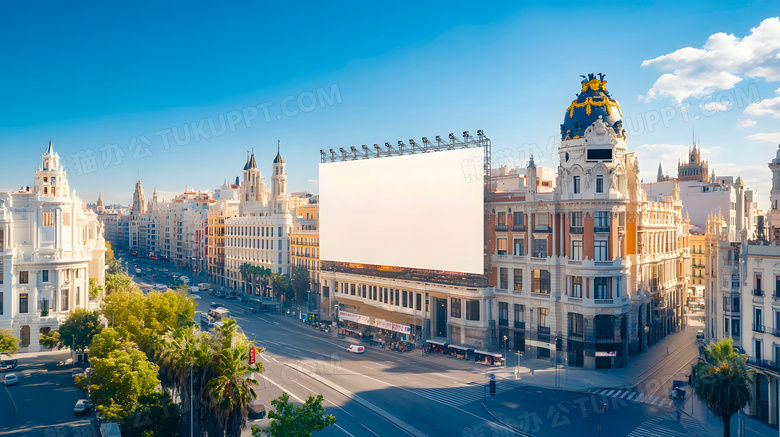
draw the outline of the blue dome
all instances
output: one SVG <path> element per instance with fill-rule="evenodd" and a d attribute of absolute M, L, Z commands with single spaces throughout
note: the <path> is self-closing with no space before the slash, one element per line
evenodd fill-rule
<path fill-rule="evenodd" d="M 566 110 L 564 121 L 561 125 L 561 140 L 580 138 L 588 127 L 601 117 L 604 122 L 613 128 L 618 135 L 622 135 L 622 114 L 618 102 L 611 97 L 606 89 L 606 81 L 603 74 L 595 75 L 591 73 L 587 77 L 583 76 L 582 88 L 577 97 Z"/>

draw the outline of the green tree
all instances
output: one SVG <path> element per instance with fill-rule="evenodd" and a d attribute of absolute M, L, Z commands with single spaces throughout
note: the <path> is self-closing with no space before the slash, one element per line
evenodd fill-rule
<path fill-rule="evenodd" d="M 44 347 L 49 348 L 59 347 L 60 343 L 60 336 L 58 330 L 52 330 L 52 331 L 41 333 L 39 339 L 39 344 Z"/>
<path fill-rule="evenodd" d="M 704 401 L 713 415 L 723 421 L 724 429 L 724 437 L 730 437 L 730 423 L 732 415 L 751 402 L 751 386 L 752 380 L 749 374 L 755 370 L 746 368 L 747 355 L 738 353 L 734 346 L 731 338 L 726 338 L 719 342 L 710 344 L 704 351 L 705 361 L 698 363 L 695 367 L 695 378 L 693 382 L 693 387 L 697 396 Z"/>
<path fill-rule="evenodd" d="M 103 291 L 103 287 L 102 286 L 97 284 L 97 278 L 89 278 L 89 293 L 90 297 L 94 298 L 98 297 L 101 291 Z"/>
<path fill-rule="evenodd" d="M 111 351 L 106 358 L 91 358 L 94 374 L 88 379 L 91 396 L 103 418 L 110 420 L 125 420 L 131 412 L 143 408 L 144 404 L 155 402 L 157 398 L 155 389 L 159 383 L 157 366 L 148 360 L 145 354 L 138 350 L 131 348 Z"/>
<path fill-rule="evenodd" d="M 335 416 L 327 415 L 323 406 L 323 397 L 320 393 L 316 398 L 310 395 L 303 406 L 296 408 L 289 400 L 289 395 L 285 392 L 278 398 L 270 401 L 275 409 L 268 412 L 268 417 L 272 420 L 267 431 L 271 437 L 310 437 L 313 433 L 336 423 Z M 253 434 L 258 435 L 259 428 L 253 427 Z"/>
<path fill-rule="evenodd" d="M 69 313 L 66 319 L 60 326 L 58 330 L 59 334 L 59 340 L 58 348 L 69 347 L 76 351 L 84 351 L 90 344 L 93 337 L 101 331 L 100 316 L 97 311 L 90 311 L 81 308 L 77 308 Z"/>
<path fill-rule="evenodd" d="M 241 275 L 244 282 L 247 282 L 249 278 L 250 272 L 252 268 L 252 265 L 248 263 L 242 263 L 239 267 L 239 272 Z"/>
<path fill-rule="evenodd" d="M 107 320 L 112 321 L 115 329 L 128 340 L 137 343 L 141 350 L 152 356 L 154 343 L 165 333 L 180 326 L 191 323 L 195 313 L 195 303 L 185 294 L 172 290 L 163 292 L 151 291 L 146 294 L 136 289 L 126 291 L 120 291 L 107 296 L 102 302 L 101 311 Z"/>
<path fill-rule="evenodd" d="M 15 336 L 13 329 L 0 329 L 0 354 L 5 354 L 9 356 L 12 356 L 18 352 L 19 348 L 20 339 Z"/>
<path fill-rule="evenodd" d="M 123 274 L 106 274 L 105 283 L 105 290 L 107 295 L 120 291 L 140 290 L 132 281 L 129 277 Z"/>
<path fill-rule="evenodd" d="M 106 241 L 106 248 L 107 250 L 105 256 L 106 256 L 105 263 L 107 267 L 107 274 L 116 275 L 124 275 L 125 271 L 123 266 L 121 260 L 116 259 L 110 243 L 109 241 Z"/>
<path fill-rule="evenodd" d="M 291 286 L 294 291 L 296 300 L 298 305 L 302 305 L 304 293 L 310 290 L 310 273 L 305 267 L 299 266 L 293 268 L 291 272 Z"/>

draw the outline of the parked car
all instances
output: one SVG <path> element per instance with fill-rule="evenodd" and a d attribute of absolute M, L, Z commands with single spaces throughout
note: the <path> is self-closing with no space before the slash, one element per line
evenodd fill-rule
<path fill-rule="evenodd" d="M 17 359 L 14 359 L 10 360 L 0 361 L 0 371 L 9 371 L 17 367 L 18 363 Z"/>
<path fill-rule="evenodd" d="M 696 339 L 704 339 L 704 331 L 702 330 L 698 330 L 696 334 Z"/>
<path fill-rule="evenodd" d="M 348 349 L 348 352 L 351 352 L 361 354 L 365 352 L 365 348 L 364 346 L 356 345 L 350 345 Z"/>
<path fill-rule="evenodd" d="M 76 402 L 76 403 L 74 407 L 74 412 L 75 414 L 84 413 L 92 409 L 93 406 L 92 403 L 85 399 L 81 399 Z"/>
<path fill-rule="evenodd" d="M 13 373 L 12 373 L 5 375 L 4 382 L 6 386 L 14 385 L 18 384 L 18 380 L 17 376 Z"/>

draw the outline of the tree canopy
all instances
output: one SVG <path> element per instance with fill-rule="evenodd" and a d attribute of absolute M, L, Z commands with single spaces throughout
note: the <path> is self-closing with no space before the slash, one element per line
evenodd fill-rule
<path fill-rule="evenodd" d="M 302 305 L 304 293 L 310 290 L 310 273 L 305 267 L 297 266 L 292 269 L 291 274 L 291 285 L 295 295 L 298 305 Z"/>
<path fill-rule="evenodd" d="M 131 347 L 127 349 L 112 350 L 105 358 L 92 358 L 91 362 L 95 372 L 89 379 L 89 386 L 92 399 L 97 405 L 97 409 L 106 420 L 123 420 L 142 405 L 156 400 L 155 389 L 159 383 L 158 374 L 158 367 L 147 359 L 146 355 L 140 351 Z"/>
<path fill-rule="evenodd" d="M 101 330 L 100 317 L 98 311 L 91 311 L 81 308 L 77 308 L 69 313 L 66 319 L 60 326 L 58 330 L 59 340 L 57 347 L 60 349 L 67 346 L 77 351 L 84 351 L 90 344 L 94 335 L 98 334 Z"/>
<path fill-rule="evenodd" d="M 289 394 L 285 392 L 278 398 L 270 401 L 275 409 L 268 412 L 268 417 L 272 420 L 267 431 L 271 437 L 310 437 L 313 433 L 336 423 L 335 416 L 327 415 L 323 406 L 323 397 L 320 393 L 316 398 L 310 395 L 302 406 L 296 408 L 289 400 Z M 253 427 L 253 433 L 260 431 Z"/>
<path fill-rule="evenodd" d="M 0 329 L 0 354 L 5 354 L 9 356 L 12 356 L 18 352 L 19 348 L 20 339 L 15 336 L 13 329 Z"/>
<path fill-rule="evenodd" d="M 697 396 L 704 401 L 714 416 L 722 420 L 724 425 L 724 437 L 728 437 L 730 433 L 730 421 L 732 416 L 751 401 L 751 386 L 752 380 L 749 374 L 755 371 L 746 367 L 747 355 L 738 353 L 734 346 L 731 338 L 726 338 L 719 342 L 710 344 L 704 351 L 705 361 L 698 363 L 695 367 L 695 378 L 693 382 L 693 387 Z"/>

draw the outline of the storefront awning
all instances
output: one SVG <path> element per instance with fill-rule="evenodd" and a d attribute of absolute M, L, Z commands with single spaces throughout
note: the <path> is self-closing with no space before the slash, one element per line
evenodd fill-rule
<path fill-rule="evenodd" d="M 469 351 L 467 350 L 471 349 L 465 346 L 458 345 L 454 345 L 450 344 L 449 346 L 448 344 L 448 348 L 456 349 L 464 351 Z"/>
<path fill-rule="evenodd" d="M 487 356 L 489 356 L 497 358 L 501 358 L 504 357 L 500 354 L 487 352 L 485 351 L 477 350 L 476 349 L 475 354 L 479 354 Z"/>
<path fill-rule="evenodd" d="M 426 340 L 427 343 L 429 343 L 441 346 L 446 346 L 447 344 L 446 342 L 442 342 L 434 340 Z"/>

